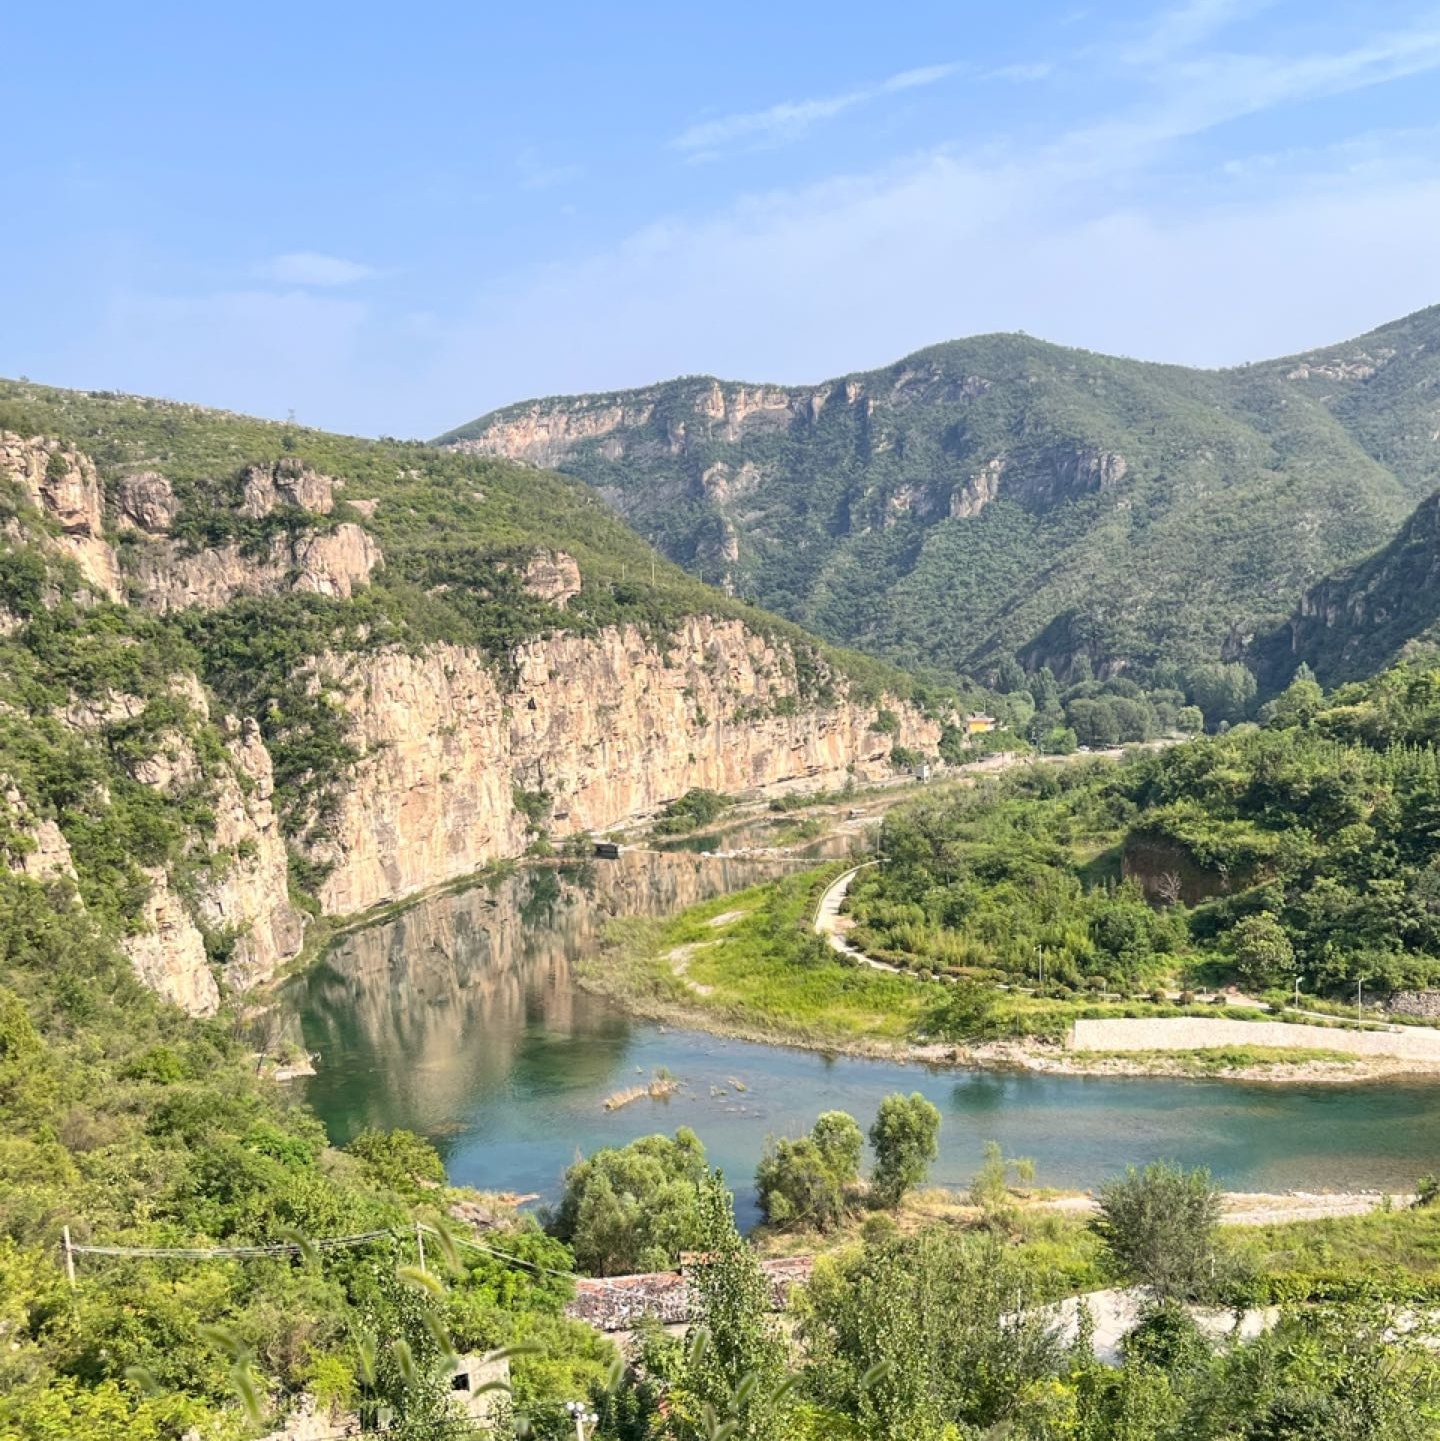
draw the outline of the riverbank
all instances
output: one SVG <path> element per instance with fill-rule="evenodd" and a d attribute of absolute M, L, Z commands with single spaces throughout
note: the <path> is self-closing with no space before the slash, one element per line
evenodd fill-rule
<path fill-rule="evenodd" d="M 838 937 L 812 930 L 819 902 L 852 867 L 837 861 L 812 871 L 709 901 L 666 920 L 621 921 L 608 928 L 600 954 L 585 958 L 576 970 L 581 985 L 645 1019 L 751 1042 L 935 1067 L 1030 1071 L 1055 1075 L 1206 1078 L 1281 1083 L 1350 1083 L 1406 1076 L 1440 1076 L 1440 1056 L 1346 1053 L 1351 1032 L 1299 1026 L 1293 1047 L 1276 1022 L 1235 1019 L 1235 1007 L 1223 1021 L 1203 1012 L 1182 1019 L 1187 1027 L 1227 1026 L 1223 1045 L 1179 1048 L 1118 1046 L 1072 1051 L 1064 1043 L 1078 1015 L 1105 1009 L 1040 1002 L 1014 993 L 1005 998 L 1007 1024 L 1032 1034 L 974 1044 L 926 1039 L 953 988 L 892 970 L 858 965 L 835 946 Z M 1109 1026 L 1174 1021 L 1175 1010 L 1128 1003 L 1105 1012 Z"/>

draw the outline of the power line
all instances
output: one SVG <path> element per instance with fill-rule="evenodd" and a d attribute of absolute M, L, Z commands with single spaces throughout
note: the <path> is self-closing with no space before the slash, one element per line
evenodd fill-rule
<path fill-rule="evenodd" d="M 65 1242 L 67 1253 L 155 1259 L 210 1259 L 231 1257 L 244 1258 L 299 1255 L 308 1250 L 322 1251 L 359 1245 L 383 1238 L 394 1238 L 397 1233 L 388 1229 L 349 1236 L 326 1238 L 304 1242 L 289 1242 L 250 1246 L 205 1248 L 193 1247 L 139 1247 L 99 1246 Z"/>
<path fill-rule="evenodd" d="M 424 1252 L 420 1234 L 425 1233 L 525 1269 L 586 1285 L 627 1290 L 622 1279 L 585 1277 L 576 1273 L 530 1261 L 464 1236 L 449 1234 L 427 1225 L 417 1224 L 413 1231 L 385 1229 L 345 1236 L 234 1247 L 135 1247 L 80 1244 L 70 1241 L 68 1226 L 64 1228 L 62 1244 L 69 1278 L 74 1286 L 74 1257 L 81 1255 L 163 1260 L 248 1259 L 274 1257 L 290 1257 L 363 1245 L 382 1239 L 416 1239 L 423 1270 Z"/>

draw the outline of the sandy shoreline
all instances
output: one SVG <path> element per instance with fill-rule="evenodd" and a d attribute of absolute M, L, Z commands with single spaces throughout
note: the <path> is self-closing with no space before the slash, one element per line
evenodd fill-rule
<path fill-rule="evenodd" d="M 1223 1068 L 1203 1065 L 1203 1051 L 1108 1053 L 1070 1052 L 1058 1044 L 1035 1041 L 995 1041 L 972 1046 L 943 1043 L 893 1042 L 860 1038 L 834 1039 L 788 1033 L 755 1023 L 718 1016 L 705 1009 L 628 995 L 623 990 L 605 986 L 603 969 L 581 968 L 575 974 L 581 988 L 610 1000 L 632 1016 L 665 1025 L 751 1043 L 942 1069 L 1019 1070 L 1054 1075 L 1111 1077 L 1207 1079 L 1280 1084 L 1350 1084 L 1406 1077 L 1440 1078 L 1440 1061 L 1376 1056 L 1332 1059 L 1268 1060 L 1261 1064 Z"/>

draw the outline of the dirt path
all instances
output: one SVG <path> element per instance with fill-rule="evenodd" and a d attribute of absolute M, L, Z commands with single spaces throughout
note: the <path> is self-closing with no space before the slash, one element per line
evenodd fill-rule
<path fill-rule="evenodd" d="M 879 862 L 871 861 L 855 867 L 838 877 L 823 893 L 817 906 L 813 927 L 814 931 L 826 939 L 831 948 L 839 954 L 869 968 L 893 974 L 900 974 L 900 968 L 871 958 L 848 941 L 844 933 L 850 923 L 848 917 L 841 916 L 841 910 L 851 884 L 860 871 Z"/>
<path fill-rule="evenodd" d="M 1394 1209 L 1406 1209 L 1416 1201 L 1412 1194 L 1386 1194 L 1378 1192 L 1315 1193 L 1301 1192 L 1277 1193 L 1227 1193 L 1222 1194 L 1221 1224 L 1243 1226 L 1312 1221 L 1361 1216 L 1385 1209 L 1387 1204 Z M 1055 1197 L 1034 1202 L 1035 1209 L 1085 1215 L 1093 1213 L 1097 1208 L 1096 1198 L 1088 1194 Z"/>

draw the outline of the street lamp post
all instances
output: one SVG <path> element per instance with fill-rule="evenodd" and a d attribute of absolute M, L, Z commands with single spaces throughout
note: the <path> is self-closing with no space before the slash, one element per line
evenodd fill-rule
<path fill-rule="evenodd" d="M 599 1424 L 599 1415 L 588 1409 L 585 1403 L 578 1401 L 565 1402 L 565 1410 L 574 1422 L 577 1441 L 586 1441 L 594 1432 L 590 1429 Z"/>

